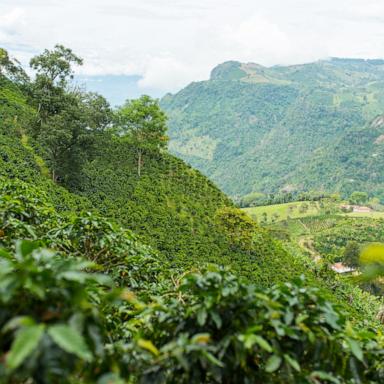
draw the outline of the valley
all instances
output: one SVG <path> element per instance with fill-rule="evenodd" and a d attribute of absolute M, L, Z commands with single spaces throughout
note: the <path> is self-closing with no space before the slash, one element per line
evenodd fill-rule
<path fill-rule="evenodd" d="M 293 68 L 271 68 L 231 63 L 217 67 L 212 74 L 213 84 L 194 83 L 176 98 L 169 95 L 162 102 L 145 95 L 113 108 L 102 95 L 76 88 L 73 83 L 74 67 L 84 63 L 71 49 L 58 45 L 33 57 L 30 62 L 31 77 L 4 49 L 0 50 L 0 380 L 3 384 L 126 384 L 139 383 L 212 384 L 381 383 L 384 376 L 383 304 L 384 226 L 381 184 L 380 153 L 382 118 L 376 118 L 364 129 L 362 110 L 369 118 L 381 108 L 379 82 L 383 62 L 338 62 Z M 332 99 L 322 93 L 331 86 L 329 78 L 346 87 L 360 87 L 368 75 L 372 93 L 366 100 L 357 90 L 352 102 L 348 94 Z M 317 190 L 294 190 L 299 165 L 324 170 L 323 180 L 314 173 L 299 173 L 322 184 Z M 375 151 L 375 168 L 368 154 L 354 155 L 342 144 L 347 134 L 355 139 L 356 148 Z M 330 267 L 339 262 L 353 267 L 361 281 L 336 272 Z M 330 137 L 338 147 L 337 156 L 347 156 L 344 161 L 327 163 Z M 191 131 L 175 136 L 176 119 L 189 120 Z M 304 92 L 291 84 L 314 82 L 322 88 L 316 92 L 310 87 Z M 304 133 L 313 135 L 323 149 L 314 148 L 314 141 L 297 142 Z M 359 181 L 351 189 L 345 185 L 346 169 Z M 256 136 L 241 128 L 243 122 L 258 127 Z M 338 178 L 332 188 L 326 172 L 333 170 Z M 247 141 L 254 160 L 249 163 L 243 145 Z M 194 102 L 187 93 L 196 86 L 198 93 Z M 215 181 L 235 197 L 231 199 L 216 185 Z M 332 107 L 323 109 L 323 100 L 332 100 Z M 311 108 L 303 109 L 302 101 L 310 99 Z M 366 182 L 366 172 L 378 172 Z M 176 152 L 184 138 L 188 144 Z M 173 153 L 192 160 L 187 163 Z M 254 94 L 255 83 L 262 92 Z M 268 152 L 260 153 L 261 144 Z M 227 115 L 225 105 L 232 106 Z"/>
<path fill-rule="evenodd" d="M 210 80 L 192 83 L 174 95 L 166 95 L 160 102 L 169 117 L 170 150 L 185 160 L 208 176 L 227 193 L 235 198 L 256 192 L 267 193 L 312 191 L 341 192 L 344 197 L 355 191 L 370 191 L 372 197 L 382 198 L 383 179 L 381 171 L 383 164 L 383 153 L 380 138 L 383 134 L 383 99 L 384 65 L 382 60 L 369 60 L 332 58 L 302 65 L 266 67 L 256 64 L 230 61 L 213 68 Z"/>
<path fill-rule="evenodd" d="M 346 201 L 342 201 L 329 198 L 325 198 L 317 201 L 299 201 L 281 204 L 243 208 L 246 213 L 262 226 L 270 231 L 288 247 L 294 247 L 300 253 L 307 256 L 316 263 L 341 274 L 346 274 L 347 278 L 352 274 L 359 275 L 364 268 L 359 261 L 359 256 L 364 249 L 371 244 L 379 244 L 383 242 L 384 214 L 379 205 L 375 210 L 370 206 L 353 205 Z M 382 294 L 384 287 L 381 280 L 377 280 L 375 284 L 364 286 L 368 291 Z"/>

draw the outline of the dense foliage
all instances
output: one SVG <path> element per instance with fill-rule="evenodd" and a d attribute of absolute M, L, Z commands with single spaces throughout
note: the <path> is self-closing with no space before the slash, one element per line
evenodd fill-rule
<path fill-rule="evenodd" d="M 362 245 L 369 242 L 380 242 L 384 241 L 384 220 L 361 219 L 357 220 L 352 218 L 347 219 L 338 220 L 337 224 L 321 232 L 316 235 L 314 244 L 319 253 L 326 255 L 330 255 L 335 258 L 339 258 L 341 257 L 346 246 L 352 241 Z"/>
<path fill-rule="evenodd" d="M 331 194 L 323 192 L 309 191 L 311 192 L 288 192 L 265 194 L 258 192 L 253 192 L 244 196 L 239 197 L 235 200 L 241 208 L 247 207 L 264 206 L 269 205 L 282 204 L 291 202 L 306 201 L 311 201 L 311 202 L 329 199 L 338 199 L 340 195 L 336 194 Z"/>
<path fill-rule="evenodd" d="M 383 377 L 383 345 L 381 340 L 374 341 L 374 332 L 358 332 L 352 328 L 340 311 L 322 297 L 319 291 L 304 287 L 302 280 L 274 287 L 266 291 L 259 291 L 225 271 L 209 271 L 203 274 L 193 273 L 182 278 L 177 289 L 168 286 L 167 293 L 152 303 L 141 301 L 149 288 L 145 284 L 136 290 L 136 294 L 111 287 L 112 281 L 107 276 L 90 272 L 91 263 L 38 248 L 38 244 L 23 241 L 17 244 L 15 255 L 2 251 L 0 257 L 1 265 L 0 302 L 3 309 L 0 320 L 2 334 L 0 352 L 7 355 L 0 365 L 0 378 L 9 382 L 23 382 L 28 378 L 37 383 L 111 382 L 122 383 L 134 377 L 143 382 L 214 383 L 262 381 L 266 383 L 314 382 L 318 380 L 343 383 L 361 381 L 380 382 Z M 142 264 L 137 271 L 142 279 L 149 272 L 147 264 Z M 135 266 L 127 262 L 126 269 L 131 273 Z"/>
<path fill-rule="evenodd" d="M 223 232 L 220 224 L 217 220 L 217 211 L 232 205 L 229 199 L 206 178 L 183 162 L 168 154 L 164 148 L 163 131 L 164 117 L 153 100 L 144 97 L 119 109 L 113 120 L 109 118 L 110 110 L 101 102 L 99 108 L 81 118 L 80 126 L 86 121 L 89 126 L 86 130 L 87 142 L 81 150 L 87 155 L 75 166 L 66 168 L 65 164 L 70 164 L 74 152 L 68 150 L 68 158 L 55 172 L 48 149 L 61 143 L 66 154 L 66 140 L 48 144 L 44 135 L 50 135 L 51 125 L 42 125 L 40 119 L 34 120 L 36 112 L 31 116 L 32 123 L 23 127 L 23 131 L 30 132 L 33 137 L 4 130 L 0 139 L 5 156 L 0 164 L 0 173 L 8 177 L 17 177 L 40 186 L 46 191 L 50 203 L 60 210 L 91 210 L 95 208 L 104 216 L 112 218 L 141 236 L 144 242 L 158 250 L 177 266 L 192 266 L 199 262 L 210 262 L 232 266 L 242 274 L 268 285 L 281 280 L 300 275 L 304 270 L 264 231 L 258 230 L 251 247 L 233 247 L 229 238 Z M 143 158 L 139 176 L 137 171 L 138 157 L 137 140 L 131 137 L 130 124 L 135 123 L 135 132 L 140 126 L 135 120 L 140 120 L 135 111 L 136 106 L 138 116 L 142 116 L 147 123 L 155 119 L 160 126 L 161 135 L 155 135 L 150 145 L 140 145 Z M 65 84 L 54 81 L 52 85 L 72 98 L 72 90 L 69 86 L 70 76 L 66 71 Z M 66 116 L 70 124 L 62 126 L 61 133 L 70 138 L 73 124 L 77 124 L 77 115 Z M 24 93 L 30 94 L 12 83 L 23 108 L 29 105 Z M 43 59 L 54 57 L 63 48 L 57 47 L 55 52 L 44 52 Z M 20 106 L 12 100 L 5 100 L 12 108 L 13 113 L 17 114 Z M 47 176 L 76 193 L 71 195 L 63 188 L 48 181 Z M 67 106 L 64 100 L 60 100 L 64 105 L 52 115 L 55 119 Z M 86 93 L 81 96 L 87 106 L 89 98 Z M 81 105 L 77 114 L 86 108 Z"/>
<path fill-rule="evenodd" d="M 212 179 L 226 192 L 233 196 L 241 196 L 254 192 L 270 193 L 318 190 L 330 192 L 339 191 L 346 196 L 356 190 L 368 191 L 384 200 L 382 175 L 383 159 L 382 147 L 383 119 L 378 119 L 367 125 L 384 111 L 382 84 L 384 80 L 383 61 L 343 59 L 332 59 L 303 65 L 266 67 L 254 64 L 224 63 L 213 70 L 210 80 L 191 84 L 176 94 L 165 96 L 160 103 L 169 116 L 170 134 L 170 150 L 187 161 Z"/>
<path fill-rule="evenodd" d="M 346 321 L 344 316 L 332 305 L 321 297 L 318 290 L 305 287 L 304 280 L 298 280 L 263 291 L 259 291 L 223 271 L 210 271 L 204 275 L 192 274 L 185 277 L 178 290 L 182 296 L 165 304 L 163 300 L 155 306 L 144 310 L 140 316 L 143 336 L 151 340 L 155 339 L 160 349 L 152 351 L 154 356 L 151 366 L 144 368 L 146 382 L 203 383 L 207 382 L 236 383 L 262 382 L 267 383 L 351 382 L 361 380 L 360 373 L 367 380 L 381 380 L 383 367 L 380 362 L 383 353 L 378 344 L 365 344 L 373 334 L 355 332 Z M 375 366 L 369 365 L 364 368 L 364 350 L 366 358 L 370 355 L 379 363 Z"/>
<path fill-rule="evenodd" d="M 320 383 L 380 383 L 384 377 L 384 343 L 378 323 L 370 318 L 364 323 L 355 313 L 358 303 L 348 308 L 346 299 L 321 282 L 321 274 L 308 268 L 303 258 L 290 254 L 268 230 L 260 227 L 241 211 L 204 176 L 166 152 L 165 117 L 155 100 L 143 97 L 113 112 L 104 98 L 71 88 L 72 64 L 81 64 L 81 59 L 65 47 L 58 46 L 32 59 L 31 66 L 38 72 L 34 80 L 29 80 L 18 64 L 6 55 L 0 56 L 1 102 L 0 145 L 0 382 L 9 384 L 146 383 Z"/>

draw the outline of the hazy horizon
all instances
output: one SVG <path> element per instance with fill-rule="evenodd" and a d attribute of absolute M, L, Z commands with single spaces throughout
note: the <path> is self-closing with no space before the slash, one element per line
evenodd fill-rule
<path fill-rule="evenodd" d="M 100 0 L 89 0 L 60 2 L 56 0 L 3 0 L 0 5 L 0 44 L 25 65 L 31 57 L 46 48 L 51 49 L 57 42 L 71 48 L 84 59 L 84 66 L 78 69 L 78 74 L 90 79 L 99 76 L 123 76 L 129 86 L 126 94 L 148 93 L 155 96 L 177 91 L 192 81 L 206 80 L 213 67 L 225 61 L 253 62 L 268 66 L 306 63 L 331 57 L 360 58 L 382 58 L 384 50 L 384 4 L 374 0 L 341 0 L 336 2 L 325 0 L 320 3 L 313 0 L 240 0 L 236 2 L 212 0 L 145 0 L 112 0 L 107 3 Z"/>

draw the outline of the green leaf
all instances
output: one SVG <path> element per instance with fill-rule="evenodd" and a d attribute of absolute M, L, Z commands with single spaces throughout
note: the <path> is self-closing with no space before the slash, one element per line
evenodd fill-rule
<path fill-rule="evenodd" d="M 296 371 L 300 371 L 301 369 L 299 363 L 294 359 L 290 356 L 286 354 L 285 353 L 284 358 L 290 366 L 296 370 Z"/>
<path fill-rule="evenodd" d="M 207 313 L 205 309 L 203 308 L 199 310 L 197 314 L 197 321 L 200 326 L 206 325 L 205 324 L 207 317 Z"/>
<path fill-rule="evenodd" d="M 63 278 L 67 280 L 76 282 L 80 283 L 84 283 L 87 279 L 90 276 L 85 272 L 77 271 L 69 270 L 71 271 L 66 271 L 58 275 L 58 278 Z"/>
<path fill-rule="evenodd" d="M 254 344 L 256 344 L 260 346 L 260 347 L 268 352 L 272 352 L 272 348 L 268 342 L 262 337 L 257 335 L 252 334 L 250 335 L 246 335 L 242 336 L 242 340 L 244 341 L 244 345 L 246 349 L 248 349 L 252 348 Z"/>
<path fill-rule="evenodd" d="M 14 268 L 13 264 L 10 260 L 4 259 L 0 259 L 0 271 L 0 276 L 5 276 L 14 270 Z M 3 256 L 0 253 L 0 258 Z M 1 248 L 0 251 L 1 252 Z"/>
<path fill-rule="evenodd" d="M 207 344 L 210 342 L 211 338 L 210 334 L 208 333 L 203 333 L 199 334 L 196 334 L 191 340 L 192 343 L 201 344 Z"/>
<path fill-rule="evenodd" d="M 361 348 L 359 344 L 356 340 L 350 339 L 347 340 L 347 341 L 350 348 L 353 354 L 358 360 L 362 362 L 363 360 L 363 353 Z"/>
<path fill-rule="evenodd" d="M 211 310 L 210 315 L 215 324 L 218 329 L 220 329 L 222 325 L 222 321 L 220 316 L 217 312 L 213 311 L 212 312 Z"/>
<path fill-rule="evenodd" d="M 123 384 L 126 382 L 117 375 L 119 374 L 112 373 L 108 373 L 106 374 L 105 374 L 101 377 L 98 379 L 97 384 Z"/>
<path fill-rule="evenodd" d="M 160 354 L 158 350 L 150 340 L 140 339 L 139 339 L 137 343 L 139 347 L 140 347 L 150 352 L 154 355 L 157 356 Z"/>
<path fill-rule="evenodd" d="M 282 359 L 280 356 L 276 355 L 272 355 L 267 361 L 265 369 L 267 373 L 268 372 L 271 373 L 275 371 L 280 367 L 282 360 Z"/>
<path fill-rule="evenodd" d="M 11 349 L 7 357 L 7 366 L 12 370 L 16 369 L 37 347 L 42 336 L 44 332 L 44 325 L 32 325 L 34 326 L 29 326 L 22 329 L 18 332 L 16 338 L 12 344 Z"/>
<path fill-rule="evenodd" d="M 288 310 L 285 315 L 284 317 L 285 323 L 289 325 L 291 324 L 294 317 L 294 315 L 292 311 Z"/>
<path fill-rule="evenodd" d="M 91 278 L 99 284 L 102 285 L 109 287 L 114 287 L 114 284 L 113 279 L 112 279 L 108 276 L 104 274 L 98 273 L 94 273 L 90 275 Z"/>
<path fill-rule="evenodd" d="M 3 258 L 7 259 L 11 259 L 11 257 L 9 253 L 3 248 L 0 248 L 0 257 Z"/>
<path fill-rule="evenodd" d="M 260 347 L 268 352 L 272 352 L 272 348 L 268 342 L 263 338 L 260 336 L 254 335 L 255 339 L 255 341 Z"/>
<path fill-rule="evenodd" d="M 335 329 L 340 329 L 340 327 L 337 322 L 338 320 L 338 316 L 334 313 L 329 311 L 325 313 L 325 319 L 327 323 Z"/>
<path fill-rule="evenodd" d="M 319 382 L 319 378 L 321 380 L 325 380 L 335 384 L 340 384 L 340 381 L 332 375 L 326 372 L 320 371 L 315 371 L 311 373 L 310 378 L 313 379 L 314 382 Z"/>
<path fill-rule="evenodd" d="M 221 367 L 224 367 L 224 364 L 212 354 L 206 351 L 204 351 L 202 352 L 209 362 L 210 362 L 214 365 Z"/>
<path fill-rule="evenodd" d="M 1 331 L 5 333 L 18 328 L 23 327 L 31 326 L 35 325 L 35 322 L 33 318 L 28 316 L 20 316 L 10 319 L 3 327 Z"/>
<path fill-rule="evenodd" d="M 83 359 L 87 361 L 92 361 L 92 355 L 83 337 L 79 332 L 67 325 L 63 324 L 61 325 L 54 325 L 48 329 L 48 333 L 55 343 L 61 348 L 67 352 L 74 354 Z"/>
<path fill-rule="evenodd" d="M 35 242 L 27 240 L 20 240 L 16 242 L 16 257 L 20 262 L 22 259 L 22 257 L 24 257 L 31 253 L 36 249 L 38 248 L 38 244 Z"/>

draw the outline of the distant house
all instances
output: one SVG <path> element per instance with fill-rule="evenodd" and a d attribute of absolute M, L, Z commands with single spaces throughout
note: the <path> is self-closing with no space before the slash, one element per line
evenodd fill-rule
<path fill-rule="evenodd" d="M 350 211 L 356 213 L 367 213 L 372 212 L 372 209 L 369 207 L 365 206 L 351 205 L 347 205 L 345 204 L 340 206 L 341 209 Z"/>
<path fill-rule="evenodd" d="M 347 273 L 355 271 L 355 269 L 347 266 L 340 262 L 334 263 L 336 264 L 331 265 L 331 268 L 334 272 L 342 274 L 343 273 Z"/>
<path fill-rule="evenodd" d="M 373 210 L 369 207 L 365 206 L 353 206 L 353 212 L 360 213 L 368 213 L 372 211 Z"/>

